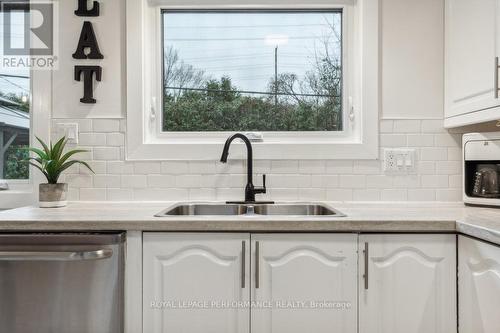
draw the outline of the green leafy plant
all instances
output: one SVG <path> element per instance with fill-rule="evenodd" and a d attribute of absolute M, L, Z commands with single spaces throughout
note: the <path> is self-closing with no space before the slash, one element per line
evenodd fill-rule
<path fill-rule="evenodd" d="M 82 164 L 92 172 L 94 172 L 90 166 L 86 162 L 78 160 L 69 160 L 71 156 L 80 153 L 87 152 L 87 150 L 77 149 L 68 151 L 64 154 L 64 150 L 68 140 L 64 136 L 53 145 L 51 141 L 49 145 L 44 142 L 40 138 L 36 137 L 43 149 L 31 147 L 27 149 L 36 154 L 36 157 L 29 157 L 26 161 L 33 166 L 42 172 L 47 179 L 49 184 L 57 184 L 59 178 L 62 172 L 75 164 Z"/>

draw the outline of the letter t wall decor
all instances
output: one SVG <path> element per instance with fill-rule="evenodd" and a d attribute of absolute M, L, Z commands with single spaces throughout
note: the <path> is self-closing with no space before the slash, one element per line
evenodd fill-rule
<path fill-rule="evenodd" d="M 72 56 L 75 59 L 102 59 L 104 58 L 99 48 L 96 36 L 93 29 L 92 23 L 88 21 L 84 21 L 77 48 L 76 49 Z M 75 66 L 74 75 L 74 79 L 77 81 L 81 81 L 81 74 L 83 73 L 84 96 L 80 100 L 81 103 L 90 104 L 95 104 L 96 100 L 93 96 L 93 78 L 95 77 L 96 81 L 101 81 L 102 71 L 102 66 Z M 99 2 L 93 0 L 91 9 L 88 9 L 88 0 L 78 0 L 78 9 L 74 12 L 76 16 L 91 17 L 98 17 L 100 11 Z"/>

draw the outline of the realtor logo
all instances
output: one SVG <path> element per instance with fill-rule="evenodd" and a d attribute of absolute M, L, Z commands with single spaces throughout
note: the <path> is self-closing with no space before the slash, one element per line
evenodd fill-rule
<path fill-rule="evenodd" d="M 0 8 L 3 31 L 3 50 L 0 68 L 18 68 L 25 67 L 39 69 L 54 69 L 57 59 L 56 55 L 57 45 L 56 31 L 57 25 L 57 2 L 45 1 L 10 0 L 8 1 L 0 0 Z"/>

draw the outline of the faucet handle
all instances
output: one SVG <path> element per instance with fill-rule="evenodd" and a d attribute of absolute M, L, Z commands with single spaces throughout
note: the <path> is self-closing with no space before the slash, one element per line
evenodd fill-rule
<path fill-rule="evenodd" d="M 267 189 L 266 188 L 266 176 L 267 175 L 263 174 L 263 186 L 261 187 L 255 188 L 255 193 L 266 193 Z"/>

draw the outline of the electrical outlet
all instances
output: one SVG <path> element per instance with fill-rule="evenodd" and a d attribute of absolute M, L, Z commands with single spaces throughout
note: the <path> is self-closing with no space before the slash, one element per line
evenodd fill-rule
<path fill-rule="evenodd" d="M 79 135 L 78 130 L 78 123 L 60 123 L 58 124 L 57 124 L 59 132 L 61 136 L 65 136 L 68 141 L 68 143 L 73 144 L 78 144 L 78 139 Z"/>
<path fill-rule="evenodd" d="M 415 149 L 399 148 L 401 149 L 384 149 L 384 170 L 386 173 L 397 174 L 409 174 L 415 172 L 416 157 L 416 153 Z"/>

